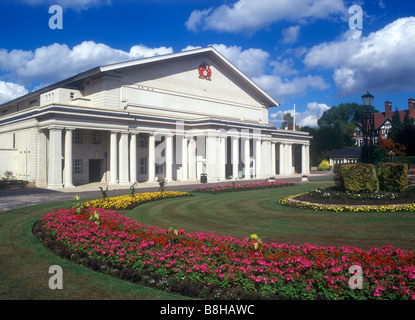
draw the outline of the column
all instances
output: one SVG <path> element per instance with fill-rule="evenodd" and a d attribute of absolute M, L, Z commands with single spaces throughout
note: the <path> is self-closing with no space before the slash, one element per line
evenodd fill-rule
<path fill-rule="evenodd" d="M 49 163 L 48 182 L 48 188 L 63 188 L 62 177 L 62 128 L 49 128 L 50 149 L 49 154 L 50 159 Z"/>
<path fill-rule="evenodd" d="M 288 167 L 287 167 L 289 171 L 288 170 L 288 174 L 290 177 L 293 173 L 293 151 L 292 144 L 288 144 L 287 147 L 288 163 Z"/>
<path fill-rule="evenodd" d="M 244 143 L 245 145 L 244 150 L 244 167 L 245 179 L 250 179 L 250 142 L 249 138 L 244 138 Z"/>
<path fill-rule="evenodd" d="M 310 173 L 309 168 L 309 146 L 307 145 L 302 145 L 301 149 L 302 153 L 301 152 L 302 170 L 302 174 L 308 174 Z M 331 158 L 330 161 L 332 161 Z"/>
<path fill-rule="evenodd" d="M 166 145 L 165 154 L 166 168 L 166 172 L 165 177 L 168 181 L 172 181 L 173 152 L 173 136 L 170 134 L 169 133 L 166 137 Z"/>
<path fill-rule="evenodd" d="M 188 179 L 188 143 L 186 135 L 183 135 L 182 140 L 182 181 L 187 181 Z"/>
<path fill-rule="evenodd" d="M 149 149 L 148 160 L 148 182 L 154 182 L 155 180 L 155 140 L 154 133 L 150 133 L 149 136 L 148 151 Z"/>
<path fill-rule="evenodd" d="M 261 157 L 262 150 L 261 145 L 261 140 L 262 139 L 258 138 L 254 140 L 255 144 L 255 176 L 256 178 L 260 178 L 262 173 L 261 172 L 261 166 L 262 162 Z"/>
<path fill-rule="evenodd" d="M 111 132 L 110 141 L 110 184 L 113 185 L 118 184 L 118 133 L 116 132 Z"/>
<path fill-rule="evenodd" d="M 66 128 L 65 133 L 65 148 L 64 161 L 65 175 L 64 184 L 65 188 L 74 187 L 73 182 L 73 155 L 72 148 L 73 150 L 72 139 L 72 135 L 74 128 Z"/>
<path fill-rule="evenodd" d="M 284 176 L 285 175 L 285 171 L 284 167 L 286 163 L 285 152 L 285 145 L 282 143 L 280 143 L 279 146 L 279 174 L 280 176 Z"/>
<path fill-rule="evenodd" d="M 222 181 L 226 180 L 226 161 L 227 157 L 226 150 L 226 146 L 227 138 L 223 136 L 224 137 L 220 137 L 220 159 L 219 163 L 220 167 L 220 180 Z"/>
<path fill-rule="evenodd" d="M 271 172 L 272 176 L 275 176 L 276 174 L 276 143 L 272 142 L 271 143 Z"/>
<path fill-rule="evenodd" d="M 196 142 L 194 137 L 192 137 L 189 142 L 188 151 L 188 159 L 189 165 L 188 163 L 189 173 L 189 180 L 196 180 L 197 178 L 197 173 L 196 175 L 197 169 L 197 156 L 196 151 L 197 153 L 196 146 Z"/>
<path fill-rule="evenodd" d="M 133 184 L 137 182 L 137 134 L 135 133 L 131 133 L 130 144 L 130 183 Z"/>
<path fill-rule="evenodd" d="M 235 179 L 239 178 L 239 138 L 237 137 L 232 137 L 232 165 L 233 179 Z"/>

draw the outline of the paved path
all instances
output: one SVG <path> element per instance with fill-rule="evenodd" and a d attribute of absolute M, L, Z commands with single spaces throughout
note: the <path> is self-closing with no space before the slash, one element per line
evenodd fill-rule
<path fill-rule="evenodd" d="M 86 185 L 65 189 L 65 188 L 57 190 L 38 188 L 8 189 L 4 190 L 0 190 L 0 212 L 39 204 L 69 200 L 73 200 L 74 196 L 78 195 L 82 198 L 102 197 L 99 187 L 106 188 L 107 184 L 103 183 L 92 183 Z M 211 185 L 228 184 L 233 181 L 203 184 L 197 181 L 191 182 L 178 182 L 174 181 L 167 184 L 166 190 L 175 191 L 190 191 L 204 185 Z M 142 183 L 137 185 L 136 189 L 136 193 L 141 192 L 153 192 L 158 190 L 158 183 Z M 115 196 L 129 193 L 129 186 L 119 187 L 121 186 L 108 186 L 108 196 Z M 309 176 L 309 181 L 329 177 L 333 177 L 331 173 L 312 172 Z M 291 181 L 301 181 L 301 175 L 297 175 L 292 177 L 278 177 L 278 180 Z M 235 183 L 257 182 L 265 180 L 254 180 L 248 181 L 244 180 L 240 180 Z"/>

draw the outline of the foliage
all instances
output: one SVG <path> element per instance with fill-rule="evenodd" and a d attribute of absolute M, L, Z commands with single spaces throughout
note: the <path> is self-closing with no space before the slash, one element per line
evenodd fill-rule
<path fill-rule="evenodd" d="M 379 148 L 383 149 L 388 156 L 391 157 L 397 156 L 402 157 L 406 154 L 405 153 L 406 147 L 403 145 L 399 143 L 394 142 L 392 139 L 380 139 L 377 143 Z"/>
<path fill-rule="evenodd" d="M 367 111 L 375 112 L 379 112 L 372 106 L 366 106 L 355 103 L 341 103 L 340 105 L 331 107 L 329 110 L 324 111 L 318 122 L 319 127 L 326 126 L 332 126 L 336 123 L 350 123 L 354 124 L 354 126 L 362 121 L 362 115 L 366 108 L 370 109 Z"/>
<path fill-rule="evenodd" d="M 318 166 L 318 171 L 329 171 L 330 169 L 330 165 L 328 160 L 323 160 Z"/>
<path fill-rule="evenodd" d="M 108 184 L 106 188 L 104 191 L 102 187 L 99 187 L 99 190 L 100 188 L 102 194 L 102 198 L 105 199 L 108 197 Z"/>
<path fill-rule="evenodd" d="M 359 161 L 365 163 L 376 164 L 382 161 L 386 157 L 386 153 L 383 149 L 379 148 L 377 144 L 367 144 L 369 145 L 364 144 L 361 148 L 361 155 Z"/>
<path fill-rule="evenodd" d="M 232 184 L 218 185 L 198 187 L 196 191 L 200 192 L 209 193 L 214 193 L 233 192 L 238 191 L 253 190 L 273 188 L 294 185 L 294 182 L 278 181 L 266 181 L 264 182 L 259 182 L 239 184 L 232 182 Z"/>
<path fill-rule="evenodd" d="M 8 170 L 7 169 L 4 173 L 5 179 L 7 180 L 11 180 L 13 176 L 13 172 Z"/>
<path fill-rule="evenodd" d="M 129 186 L 131 187 L 129 188 L 131 197 L 133 197 L 135 192 L 135 188 L 137 184 L 138 183 L 135 183 Z"/>
<path fill-rule="evenodd" d="M 64 257 L 98 271 L 152 287 L 198 298 L 217 299 L 392 299 L 415 299 L 414 285 L 415 279 L 414 252 L 394 248 L 390 245 L 379 248 L 364 250 L 354 247 L 325 247 L 308 244 L 300 245 L 264 243 L 256 250 L 249 241 L 258 237 L 254 234 L 248 239 L 239 239 L 207 233 L 186 233 L 183 229 L 175 233 L 162 228 L 147 226 L 114 212 L 109 212 L 103 209 L 85 209 L 82 215 L 77 215 L 70 209 L 60 209 L 45 215 L 35 227 L 36 234 L 47 247 L 64 252 Z M 350 287 L 350 266 L 359 266 L 363 272 L 361 289 L 355 290 Z M 95 210 L 99 213 L 99 225 L 88 219 Z"/>
<path fill-rule="evenodd" d="M 340 171 L 343 181 L 346 192 L 356 193 L 365 192 L 372 192 L 378 189 L 379 185 L 378 180 L 376 174 L 375 166 L 371 164 L 361 163 L 348 163 L 340 166 Z"/>
<path fill-rule="evenodd" d="M 378 174 L 379 186 L 381 190 L 386 191 L 391 191 L 400 192 L 405 190 L 408 186 L 408 165 L 406 164 L 384 163 L 379 164 Z"/>
<path fill-rule="evenodd" d="M 163 192 L 167 183 L 168 180 L 164 178 L 163 179 L 159 181 L 159 192 Z"/>
<path fill-rule="evenodd" d="M 406 113 L 402 123 L 397 108 L 392 117 L 391 123 L 392 127 L 389 131 L 388 138 L 393 140 L 395 142 L 405 146 L 406 150 L 405 151 L 408 156 L 415 156 L 415 127 L 413 118 L 408 118 L 410 117 Z"/>

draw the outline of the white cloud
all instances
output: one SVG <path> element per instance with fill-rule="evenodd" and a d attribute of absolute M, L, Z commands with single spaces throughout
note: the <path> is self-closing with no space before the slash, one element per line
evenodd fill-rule
<path fill-rule="evenodd" d="M 305 126 L 316 127 L 318 126 L 317 121 L 322 115 L 325 110 L 331 109 L 325 104 L 315 102 L 311 102 L 307 104 L 307 107 L 304 112 L 299 112 L 296 106 L 295 117 L 296 126 L 303 127 Z M 280 128 L 282 121 L 283 123 L 283 118 L 284 114 L 290 112 L 292 116 L 294 113 L 294 108 L 287 110 L 280 110 L 274 113 L 270 114 L 270 122 L 278 128 Z"/>
<path fill-rule="evenodd" d="M 275 22 L 284 20 L 300 22 L 312 18 L 323 19 L 327 19 L 333 16 L 344 16 L 347 12 L 343 0 L 294 0 L 286 1 L 264 0 L 240 0 L 232 5 L 224 4 L 216 8 L 210 8 L 202 10 L 194 10 L 186 23 L 187 28 L 192 31 L 205 30 L 210 30 L 230 32 L 235 33 L 243 31 L 254 32 Z"/>
<path fill-rule="evenodd" d="M 34 51 L 13 50 L 9 52 L 3 49 L 0 50 L 0 70 L 8 73 L 11 78 L 26 85 L 31 85 L 34 79 L 40 83 L 48 84 L 59 81 L 79 73 L 95 67 L 127 60 L 149 57 L 173 52 L 172 48 L 163 47 L 155 48 L 149 48 L 142 45 L 132 46 L 128 52 L 121 50 L 112 48 L 104 44 L 91 41 L 85 41 L 71 49 L 65 44 L 54 44 L 38 48 Z"/>
<path fill-rule="evenodd" d="M 223 44 L 213 44 L 212 46 L 217 50 L 239 69 L 243 72 L 249 77 L 255 77 L 260 76 L 264 73 L 264 69 L 266 65 L 269 58 L 269 53 L 261 49 L 249 48 L 251 49 L 242 50 L 242 48 L 238 46 L 231 46 L 229 47 Z"/>
<path fill-rule="evenodd" d="M 282 30 L 283 42 L 283 43 L 290 44 L 294 43 L 297 41 L 299 34 L 300 29 L 301 27 L 297 25 L 298 26 L 292 26 Z"/>
<path fill-rule="evenodd" d="M 371 33 L 366 37 L 348 31 L 342 39 L 328 43 L 323 43 L 312 48 L 305 56 L 304 63 L 309 69 L 318 68 L 333 69 L 333 78 L 340 93 L 345 95 L 362 92 L 366 90 L 381 91 L 392 91 L 413 90 L 415 67 L 413 60 L 415 49 L 415 17 L 408 17 L 399 19 L 376 32 Z"/>
<path fill-rule="evenodd" d="M 28 93 L 28 90 L 23 86 L 15 83 L 2 81 L 0 79 L 0 104 L 2 104 L 6 102 L 14 99 L 24 95 Z"/>
<path fill-rule="evenodd" d="M 329 86 L 321 76 L 317 76 L 309 75 L 301 77 L 295 77 L 292 79 L 284 79 L 279 76 L 275 75 L 263 75 L 252 80 L 259 85 L 265 91 L 272 96 L 276 97 L 276 98 L 281 104 L 285 98 L 296 96 L 301 96 L 305 94 L 307 90 L 311 89 L 322 90 L 329 88 Z"/>
<path fill-rule="evenodd" d="M 97 7 L 103 5 L 109 5 L 111 4 L 111 0 L 25 0 L 23 1 L 31 5 L 59 5 L 63 7 L 64 9 L 67 8 L 78 10 L 84 10 L 88 9 L 92 7 Z"/>

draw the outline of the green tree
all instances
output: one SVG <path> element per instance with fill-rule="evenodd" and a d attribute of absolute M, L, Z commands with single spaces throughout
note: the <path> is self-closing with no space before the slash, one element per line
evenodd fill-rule
<path fill-rule="evenodd" d="M 293 117 L 290 112 L 284 114 L 283 119 L 284 120 L 281 125 L 281 129 L 289 128 L 288 129 L 288 130 L 292 130 L 293 128 L 293 124 L 294 120 Z"/>

